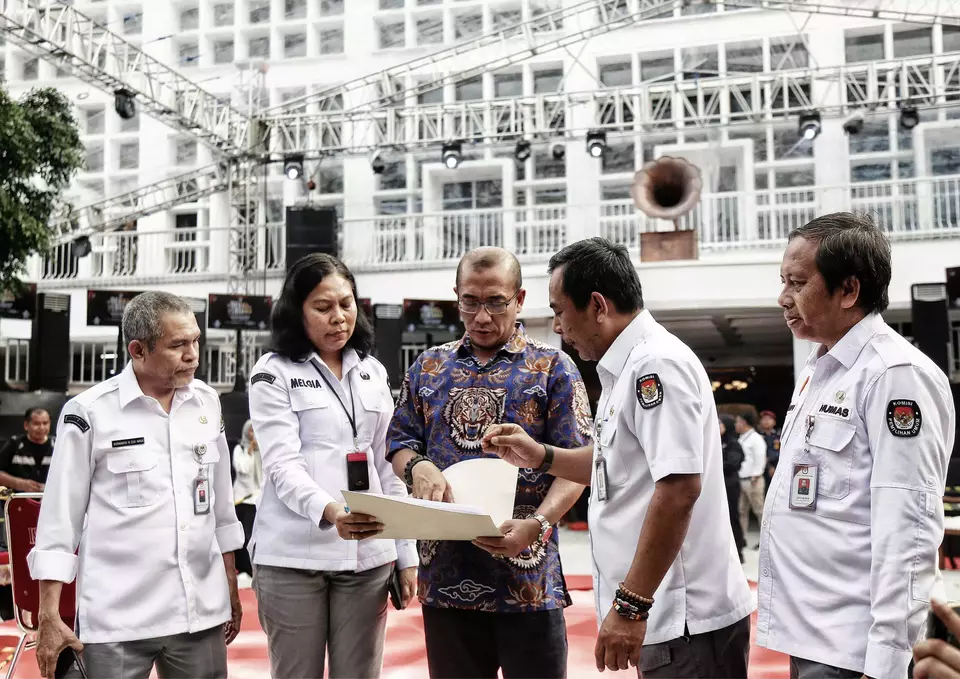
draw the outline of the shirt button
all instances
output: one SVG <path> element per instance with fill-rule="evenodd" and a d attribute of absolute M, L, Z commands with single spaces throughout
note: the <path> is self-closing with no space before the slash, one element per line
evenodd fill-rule
<path fill-rule="evenodd" d="M 132 469 L 133 468 L 135 467 L 135 462 L 130 462 L 128 465 L 128 467 Z"/>
<path fill-rule="evenodd" d="M 763 568 L 761 572 L 761 573 L 764 577 L 769 576 L 769 569 L 767 568 Z"/>
<path fill-rule="evenodd" d="M 187 527 L 186 528 L 186 524 L 181 524 L 180 529 L 181 531 L 185 531 Z"/>

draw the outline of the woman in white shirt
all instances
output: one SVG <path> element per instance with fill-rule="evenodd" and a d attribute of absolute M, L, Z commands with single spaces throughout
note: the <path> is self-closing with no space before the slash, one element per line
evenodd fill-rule
<path fill-rule="evenodd" d="M 369 354 L 374 344 L 371 322 L 359 311 L 353 274 L 338 260 L 326 254 L 311 254 L 298 261 L 289 271 L 272 313 L 272 351 L 259 360 L 250 377 L 250 411 L 262 454 L 265 479 L 251 546 L 259 619 L 267 636 L 272 678 L 324 677 L 325 651 L 330 657 L 329 678 L 376 677 L 381 673 L 389 584 L 397 567 L 404 606 L 415 596 L 417 557 L 415 542 L 376 539 L 381 527 L 373 517 L 350 513 L 343 502 L 342 489 L 407 496 L 407 490 L 385 458 L 386 430 L 394 408 L 384 367 Z"/>
<path fill-rule="evenodd" d="M 240 443 L 234 447 L 232 458 L 235 473 L 234 490 L 234 499 L 236 512 L 244 530 L 244 548 L 236 552 L 236 565 L 237 571 L 251 577 L 253 573 L 247 547 L 251 536 L 256 514 L 256 504 L 261 492 L 263 480 L 262 460 L 254 433 L 252 421 L 248 420 L 243 427 Z"/>

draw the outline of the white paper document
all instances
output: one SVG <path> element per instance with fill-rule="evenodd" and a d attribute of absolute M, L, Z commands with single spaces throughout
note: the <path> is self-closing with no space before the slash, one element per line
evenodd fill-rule
<path fill-rule="evenodd" d="M 497 458 L 470 459 L 450 466 L 443 473 L 451 487 L 455 503 L 437 502 L 362 492 L 343 491 L 345 502 L 351 511 L 375 516 L 384 526 L 384 531 L 377 537 L 387 539 L 470 540 L 480 537 L 495 537 L 500 535 L 499 526 L 513 515 L 518 472 L 517 468 Z"/>

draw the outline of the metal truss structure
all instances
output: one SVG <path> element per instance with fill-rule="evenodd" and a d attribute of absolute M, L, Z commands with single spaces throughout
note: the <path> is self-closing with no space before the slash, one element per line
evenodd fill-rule
<path fill-rule="evenodd" d="M 275 107 L 232 106 L 71 7 L 52 0 L 0 0 L 0 29 L 23 48 L 73 71 L 80 79 L 109 93 L 125 90 L 135 95 L 139 108 L 178 130 L 196 137 L 224 156 L 223 161 L 89 206 L 58 221 L 61 239 L 111 229 L 149 214 L 223 190 L 231 193 L 231 288 L 244 287 L 255 264 L 254 233 L 264 211 L 258 190 L 271 147 L 310 158 L 388 148 L 407 150 L 457 140 L 495 144 L 527 139 L 575 136 L 587 130 L 572 130 L 566 126 L 572 107 L 593 107 L 593 128 L 629 131 L 671 130 L 683 127 L 705 127 L 784 119 L 815 107 L 823 116 L 842 115 L 857 107 L 876 109 L 907 103 L 922 109 L 960 100 L 960 54 L 822 69 L 807 69 L 644 84 L 640 86 L 446 104 L 417 105 L 415 95 L 525 61 L 643 21 L 671 16 L 688 5 L 722 3 L 728 8 L 785 11 L 801 15 L 824 14 L 914 23 L 960 25 L 960 0 L 597 0 L 586 0 L 543 14 L 415 60 Z"/>

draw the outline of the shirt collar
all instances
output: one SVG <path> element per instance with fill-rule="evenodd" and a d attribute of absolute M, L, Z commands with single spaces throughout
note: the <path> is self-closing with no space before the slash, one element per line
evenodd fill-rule
<path fill-rule="evenodd" d="M 360 358 L 354 348 L 346 347 L 342 350 L 341 359 L 342 363 L 341 370 L 341 374 L 345 376 L 354 368 L 360 365 Z M 315 360 L 324 367 L 328 367 L 315 350 L 310 356 L 308 360 Z"/>
<path fill-rule="evenodd" d="M 514 355 L 522 354 L 528 345 L 525 330 L 521 322 L 516 322 L 514 331 L 506 343 L 499 349 L 497 353 L 503 352 Z M 472 354 L 473 350 L 469 336 L 466 332 L 459 342 L 458 351 L 464 351 Z"/>
<path fill-rule="evenodd" d="M 634 347 L 644 338 L 652 333 L 655 329 L 660 327 L 648 310 L 642 310 L 617 337 L 599 361 L 598 366 L 608 373 L 614 376 L 621 374 Z"/>
<path fill-rule="evenodd" d="M 824 354 L 832 357 L 848 369 L 852 368 L 860 353 L 873 336 L 883 331 L 885 324 L 880 315 L 876 313 L 870 313 L 850 329 L 834 346 L 830 351 Z M 814 367 L 824 348 L 824 344 L 817 344 L 808 358 L 808 365 Z"/>
<path fill-rule="evenodd" d="M 121 410 L 137 399 L 147 396 L 143 393 L 133 367 L 133 362 L 129 361 L 124 368 L 118 377 L 119 383 L 119 396 Z M 175 395 L 175 399 L 186 400 L 192 398 L 195 392 L 192 382 L 186 386 L 177 389 Z"/>

